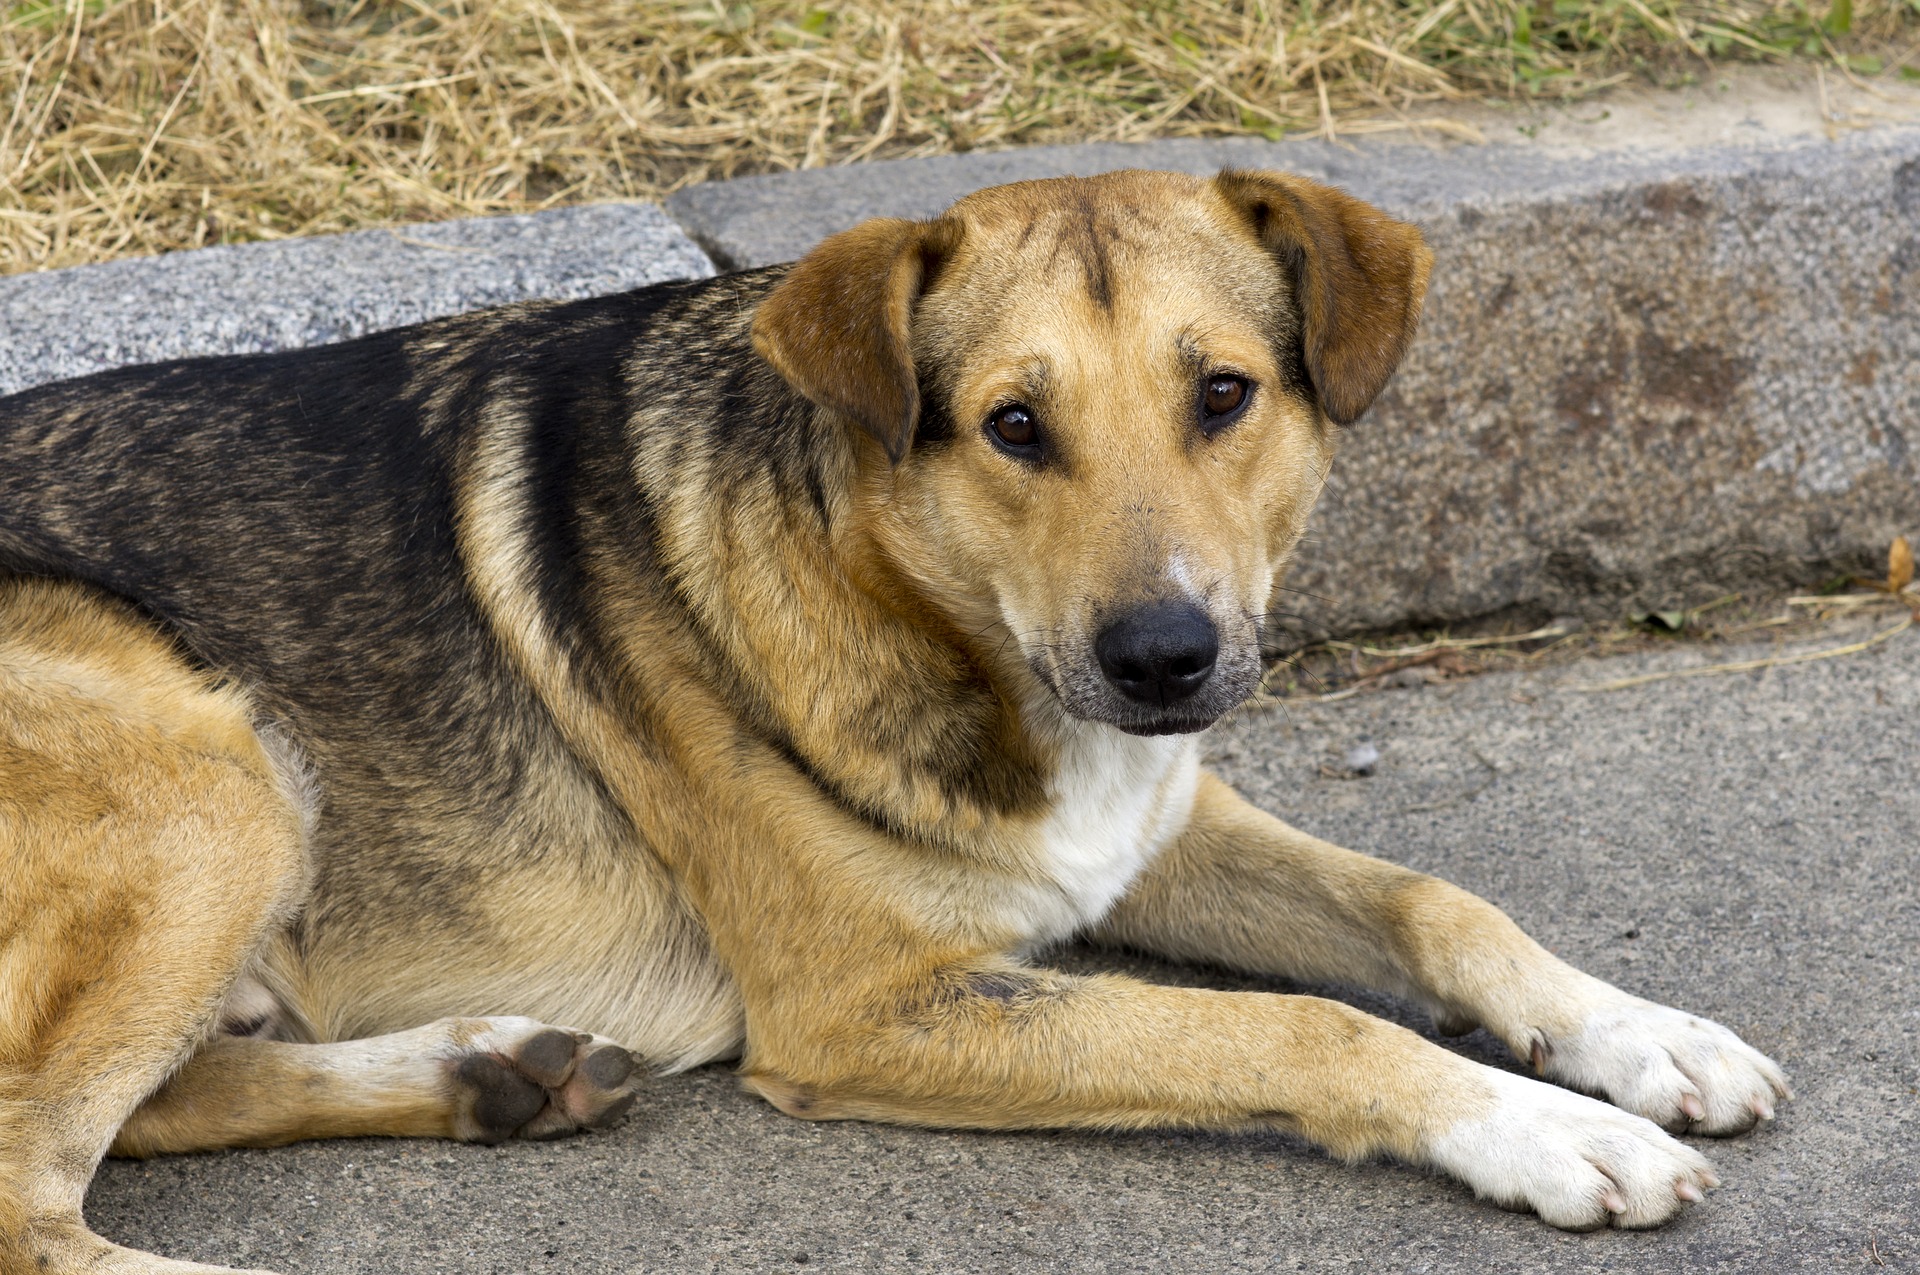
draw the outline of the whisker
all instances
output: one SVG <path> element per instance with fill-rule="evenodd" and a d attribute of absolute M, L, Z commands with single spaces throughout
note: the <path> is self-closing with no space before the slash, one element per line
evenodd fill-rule
<path fill-rule="evenodd" d="M 1290 670 L 1301 679 L 1311 684 L 1316 693 L 1324 693 L 1328 685 L 1315 671 L 1290 656 L 1272 660 L 1269 670 L 1269 674 L 1275 669 L 1285 668 Z"/>

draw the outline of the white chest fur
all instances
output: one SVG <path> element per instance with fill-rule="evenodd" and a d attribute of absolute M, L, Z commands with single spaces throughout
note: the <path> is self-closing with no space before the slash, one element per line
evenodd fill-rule
<path fill-rule="evenodd" d="M 1037 830 L 1038 881 L 1021 893 L 1019 925 L 1036 945 L 1063 938 L 1103 916 L 1145 866 L 1184 827 L 1190 812 L 1198 776 L 1198 744 L 1192 736 L 1133 737 L 1103 726 L 1078 724 L 1061 739 L 1062 751 L 1052 786 L 1050 811 Z"/>

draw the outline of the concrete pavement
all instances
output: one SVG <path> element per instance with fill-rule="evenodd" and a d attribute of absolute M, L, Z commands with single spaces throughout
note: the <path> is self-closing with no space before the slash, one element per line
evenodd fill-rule
<path fill-rule="evenodd" d="M 1261 804 L 1314 832 L 1447 877 L 1498 902 L 1558 954 L 1635 992 L 1717 1018 L 1786 1065 L 1798 1092 L 1775 1124 L 1733 1141 L 1700 1140 L 1727 1182 L 1676 1223 L 1657 1232 L 1568 1235 L 1475 1201 L 1458 1185 L 1399 1165 L 1342 1166 L 1286 1136 L 981 1134 L 793 1121 L 739 1092 L 724 1067 L 657 1080 L 620 1130 L 561 1143 L 482 1148 L 430 1142 L 356 1141 L 107 1165 L 90 1199 L 89 1218 L 106 1235 L 173 1255 L 328 1275 L 769 1270 L 1603 1272 L 1629 1273 L 1920 1270 L 1920 759 L 1920 631 L 1908 631 L 1863 656 L 1594 694 L 1568 684 L 1769 651 L 1682 646 L 1658 653 L 1249 713 L 1216 732 L 1217 764 Z M 1255 986 L 1227 975 L 1068 951 L 1063 963 L 1217 987 Z M 1366 740 L 1383 754 L 1372 778 L 1326 779 L 1321 766 Z M 1510 1067 L 1502 1049 L 1481 1032 L 1449 1046 Z M 1422 1030 L 1421 1017 L 1384 998 L 1354 1001 Z M 1849 637 L 1839 630 L 1799 645 L 1814 650 Z"/>

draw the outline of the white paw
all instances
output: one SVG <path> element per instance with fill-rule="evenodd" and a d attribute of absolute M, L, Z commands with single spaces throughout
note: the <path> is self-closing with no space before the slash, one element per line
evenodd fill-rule
<path fill-rule="evenodd" d="M 1508 1207 L 1533 1211 L 1549 1224 L 1569 1230 L 1588 1230 L 1611 1224 L 1621 1227 L 1652 1227 L 1667 1220 L 1719 1181 L 1707 1159 L 1644 1119 L 1587 1097 L 1503 1072 L 1483 1070 L 1494 1092 L 1491 1112 L 1456 1122 L 1430 1149 L 1431 1162 L 1472 1186 L 1476 1193 Z"/>
<path fill-rule="evenodd" d="M 1719 1136 L 1740 1133 L 1774 1116 L 1774 1103 L 1791 1095 L 1782 1069 L 1720 1024 L 1608 988 L 1598 1006 L 1588 1012 L 1578 1031 L 1558 1038 L 1536 1033 L 1530 1059 L 1539 1074 L 1585 1092 L 1597 1094 L 1668 1129 Z"/>

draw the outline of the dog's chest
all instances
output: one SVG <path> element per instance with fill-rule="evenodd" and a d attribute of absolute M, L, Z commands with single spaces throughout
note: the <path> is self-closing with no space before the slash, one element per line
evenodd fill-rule
<path fill-rule="evenodd" d="M 1065 742 L 1051 789 L 1052 806 L 1038 828 L 1034 848 L 1042 882 L 1023 900 L 1029 940 L 1037 944 L 1061 939 L 1103 917 L 1147 864 L 1184 827 L 1190 811 L 1198 773 L 1198 748 L 1190 737 L 1137 738 L 1104 727 L 1075 732 Z"/>

